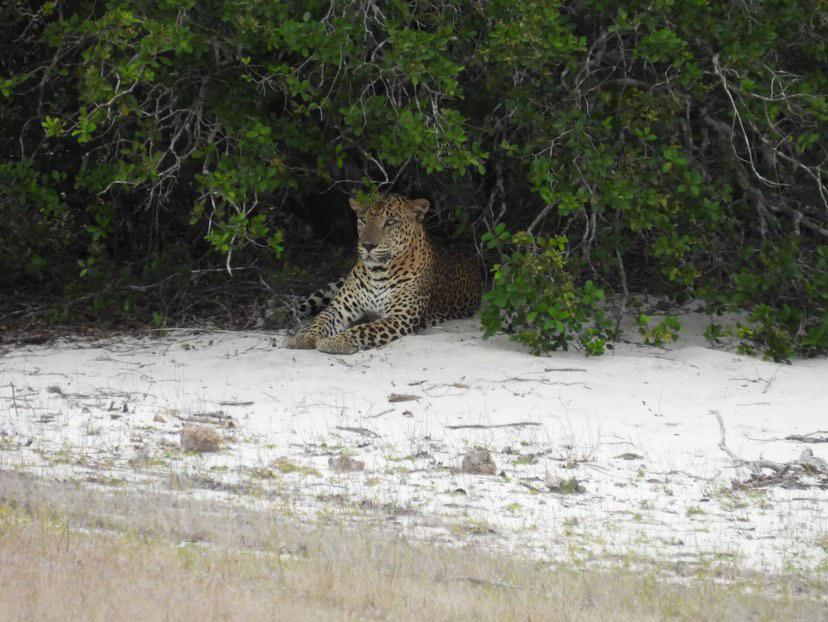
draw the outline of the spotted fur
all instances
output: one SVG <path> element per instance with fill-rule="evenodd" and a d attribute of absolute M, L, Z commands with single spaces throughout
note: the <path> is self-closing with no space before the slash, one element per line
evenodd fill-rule
<path fill-rule="evenodd" d="M 350 204 L 358 216 L 359 258 L 354 268 L 341 284 L 333 283 L 313 294 L 305 304 L 309 311 L 323 303 L 329 295 L 334 296 L 306 330 L 290 338 L 287 343 L 288 348 L 315 348 L 328 353 L 350 354 L 362 349 L 383 345 L 399 337 L 448 319 L 469 316 L 479 307 L 482 286 L 479 265 L 475 259 L 463 254 L 438 248 L 430 241 L 422 222 L 430 203 L 424 199 L 411 200 L 398 195 L 382 195 L 368 206 L 351 199 Z"/>
<path fill-rule="evenodd" d="M 340 278 L 339 280 L 329 283 L 321 288 L 310 294 L 306 300 L 299 304 L 298 309 L 299 314 L 305 316 L 310 316 L 315 315 L 331 303 L 345 282 L 345 278 Z"/>

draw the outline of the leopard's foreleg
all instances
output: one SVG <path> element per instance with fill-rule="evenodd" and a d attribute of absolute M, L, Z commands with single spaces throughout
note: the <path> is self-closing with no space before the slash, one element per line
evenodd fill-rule
<path fill-rule="evenodd" d="M 355 326 L 332 336 L 322 337 L 315 342 L 318 350 L 329 353 L 342 354 L 352 354 L 361 349 L 381 346 L 404 335 L 412 333 L 418 328 L 419 323 L 413 316 L 392 315 L 368 323 Z"/>
<path fill-rule="evenodd" d="M 346 329 L 365 314 L 363 307 L 355 297 L 349 294 L 344 286 L 327 307 L 320 312 L 307 329 L 289 338 L 286 343 L 286 348 L 309 349 L 316 347 L 318 342 L 322 339 L 330 337 Z"/>

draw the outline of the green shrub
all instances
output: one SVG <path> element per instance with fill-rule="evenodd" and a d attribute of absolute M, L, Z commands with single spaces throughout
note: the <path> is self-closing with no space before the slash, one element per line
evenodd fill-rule
<path fill-rule="evenodd" d="M 732 327 L 723 326 L 717 323 L 712 323 L 707 325 L 703 333 L 705 338 L 712 347 L 720 346 L 732 339 L 733 333 Z"/>
<path fill-rule="evenodd" d="M 682 326 L 679 320 L 673 316 L 668 316 L 657 322 L 654 326 L 650 326 L 651 318 L 645 314 L 641 313 L 638 316 L 636 321 L 639 331 L 643 338 L 645 343 L 649 345 L 661 346 L 665 344 L 674 342 L 677 338 Z"/>
<path fill-rule="evenodd" d="M 721 308 L 733 311 L 746 310 L 746 318 L 727 330 L 738 338 L 740 351 L 747 354 L 761 353 L 767 358 L 777 361 L 787 361 L 796 355 L 815 355 L 828 350 L 828 246 L 821 245 L 805 250 L 796 239 L 786 239 L 773 244 L 764 243 L 758 250 L 746 249 L 743 267 L 732 276 L 731 283 L 718 295 L 712 295 L 711 299 L 718 302 Z M 722 336 L 716 329 L 709 329 L 710 335 L 715 338 Z"/>
<path fill-rule="evenodd" d="M 828 350 L 828 245 L 818 245 L 808 248 L 795 239 L 788 238 L 771 243 L 765 243 L 756 248 L 744 248 L 738 263 L 741 267 L 734 271 L 727 284 L 712 284 L 699 292 L 711 302 L 714 311 L 742 312 L 745 318 L 729 325 L 711 324 L 705 329 L 705 336 L 712 345 L 719 345 L 736 340 L 739 351 L 746 354 L 760 354 L 777 362 L 788 361 L 795 356 L 815 356 Z"/>
<path fill-rule="evenodd" d="M 605 293 L 589 280 L 579 287 L 571 280 L 566 237 L 542 238 L 521 231 L 513 236 L 500 224 L 493 232 L 482 236 L 489 248 L 502 250 L 500 262 L 493 267 L 494 281 L 491 291 L 484 294 L 484 302 L 480 313 L 485 337 L 490 337 L 498 331 L 510 333 L 511 339 L 526 345 L 536 354 L 562 349 L 567 351 L 574 341 L 588 354 L 598 355 L 604 352 L 611 334 L 612 324 L 605 316 L 601 305 Z"/>

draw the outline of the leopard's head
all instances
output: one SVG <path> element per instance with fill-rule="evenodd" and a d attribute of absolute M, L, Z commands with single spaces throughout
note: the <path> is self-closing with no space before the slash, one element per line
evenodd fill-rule
<path fill-rule="evenodd" d="M 354 199 L 349 200 L 350 207 L 356 212 L 358 224 L 358 248 L 359 256 L 366 265 L 383 265 L 405 252 L 414 243 L 424 237 L 423 219 L 430 205 L 427 199 L 409 199 L 400 195 L 382 194 L 371 202 L 362 203 Z"/>

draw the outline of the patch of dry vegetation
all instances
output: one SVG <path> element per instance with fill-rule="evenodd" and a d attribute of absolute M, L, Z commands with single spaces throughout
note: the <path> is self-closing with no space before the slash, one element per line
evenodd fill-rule
<path fill-rule="evenodd" d="M 211 427 L 202 425 L 187 425 L 183 427 L 180 436 L 180 445 L 182 450 L 200 453 L 220 451 L 221 436 Z"/>
<path fill-rule="evenodd" d="M 0 470 L 0 609 L 5 620 L 58 619 L 122 620 L 183 619 L 271 620 L 275 619 L 508 620 L 816 620 L 825 619 L 828 607 L 796 579 L 745 579 L 724 586 L 705 576 L 681 586 L 631 571 L 574 571 L 518 558 L 489 555 L 473 548 L 451 549 L 402 541 L 377 530 L 368 533 L 339 528 L 307 527 L 272 512 L 194 499 L 188 494 L 147 494 L 125 491 L 114 493 L 50 483 Z"/>

